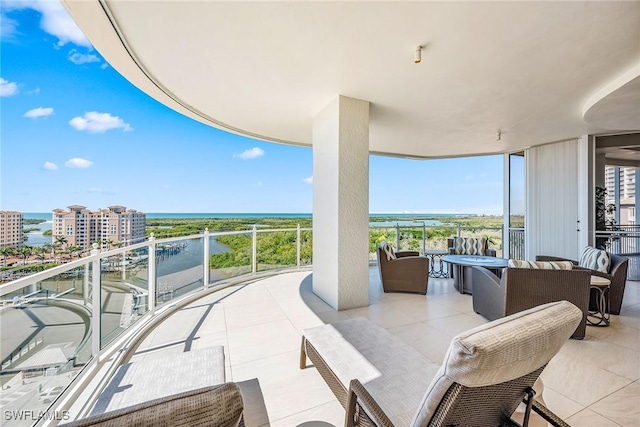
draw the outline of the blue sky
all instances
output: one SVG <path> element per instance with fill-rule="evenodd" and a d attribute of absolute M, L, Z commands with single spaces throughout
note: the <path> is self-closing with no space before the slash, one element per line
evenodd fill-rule
<path fill-rule="evenodd" d="M 137 89 L 110 67 L 80 32 L 61 5 L 51 0 L 27 0 L 1 2 L 0 141 L 0 209 L 27 212 L 45 212 L 75 204 L 97 209 L 117 204 L 147 212 L 263 212 L 304 213 L 312 211 L 312 149 L 267 143 L 231 134 L 200 124 L 165 107 Z M 502 156 L 421 161 L 370 156 L 370 213 L 465 213 L 494 214 L 502 212 Z"/>

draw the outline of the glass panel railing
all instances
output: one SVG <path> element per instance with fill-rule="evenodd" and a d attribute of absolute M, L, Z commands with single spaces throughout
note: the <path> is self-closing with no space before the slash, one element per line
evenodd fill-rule
<path fill-rule="evenodd" d="M 0 355 L 2 362 L 0 375 L 3 418 L 2 426 L 31 426 L 37 419 L 38 414 L 43 412 L 53 403 L 91 357 L 91 311 L 84 302 L 89 299 L 89 288 L 90 266 L 81 266 L 0 295 L 0 335 L 2 340 Z"/>
<path fill-rule="evenodd" d="M 209 259 L 210 279 L 210 283 L 238 276 L 252 272 L 252 235 L 250 231 L 246 233 L 225 235 L 210 237 L 210 255 Z"/>
<path fill-rule="evenodd" d="M 257 236 L 257 249 L 256 253 L 257 259 L 257 271 L 264 271 L 274 269 L 289 267 L 297 265 L 297 231 L 278 231 L 276 232 L 260 232 Z"/>
<path fill-rule="evenodd" d="M 313 261 L 313 242 L 312 237 L 313 235 L 312 230 L 300 230 L 300 265 L 305 266 L 312 265 Z"/>
<path fill-rule="evenodd" d="M 370 227 L 369 232 L 369 261 L 377 261 L 376 249 L 376 245 L 377 245 L 385 241 L 392 245 L 395 249 L 396 245 L 396 237 L 397 233 L 395 228 L 381 227 Z"/>
<path fill-rule="evenodd" d="M 185 295 L 203 286 L 204 274 L 204 251 L 203 238 L 193 238 L 191 239 L 174 240 L 156 244 L 156 303 L 162 304 L 180 296 Z"/>
<path fill-rule="evenodd" d="M 448 239 L 456 235 L 457 231 L 457 228 L 452 226 L 425 226 L 425 250 L 437 250 L 444 251 L 448 250 Z"/>
<path fill-rule="evenodd" d="M 141 261 L 144 265 L 146 259 L 131 252 L 124 250 L 123 251 L 101 258 L 101 335 L 100 345 L 101 349 L 123 332 L 147 311 L 148 306 L 147 301 L 148 294 L 147 281 L 144 276 L 145 268 L 140 271 L 136 269 L 136 264 Z"/>

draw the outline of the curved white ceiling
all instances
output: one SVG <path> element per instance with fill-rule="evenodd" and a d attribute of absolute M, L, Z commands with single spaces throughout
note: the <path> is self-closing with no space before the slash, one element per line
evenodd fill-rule
<path fill-rule="evenodd" d="M 637 80 L 607 101 L 592 101 L 594 94 L 640 63 L 640 2 L 256 2 L 63 0 L 74 19 L 106 60 L 134 84 L 164 104 L 210 125 L 266 140 L 311 146 L 312 119 L 334 96 L 343 95 L 370 101 L 370 151 L 417 157 L 444 157 L 514 151 L 534 145 L 616 130 L 640 130 L 633 111 L 640 111 Z M 424 45 L 421 64 L 414 64 L 415 46 Z"/>
<path fill-rule="evenodd" d="M 619 130 L 640 129 L 640 61 L 636 66 L 612 82 L 600 91 L 587 103 L 583 117 L 586 122 L 598 127 L 614 130 Z"/>

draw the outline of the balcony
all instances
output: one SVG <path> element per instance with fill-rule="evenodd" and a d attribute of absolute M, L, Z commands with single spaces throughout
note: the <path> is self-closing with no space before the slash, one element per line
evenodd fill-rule
<path fill-rule="evenodd" d="M 303 255 L 306 230 L 254 230 L 247 232 L 222 233 L 155 240 L 94 255 L 2 286 L 2 399 L 2 411 L 65 409 L 74 417 L 88 411 L 105 373 L 128 358 L 132 361 L 165 356 L 215 345 L 225 346 L 227 380 L 252 385 L 246 409 L 247 425 L 293 426 L 314 420 L 341 426 L 345 413 L 313 366 L 300 371 L 298 364 L 301 333 L 306 328 L 359 316 L 368 317 L 417 349 L 428 358 L 440 364 L 452 336 L 487 321 L 472 311 L 471 296 L 456 293 L 450 279 L 430 279 L 427 296 L 382 293 L 376 266 L 369 268 L 369 307 L 336 312 L 312 292 L 312 274 Z M 640 326 L 640 283 L 631 281 L 627 284 L 622 315 L 614 316 L 610 328 L 589 327 L 584 341 L 569 340 L 543 373 L 543 397 L 549 407 L 572 425 L 634 425 L 640 417 L 636 402 L 640 392 L 638 359 Z M 248 243 L 222 253 L 247 255 L 249 261 L 242 267 L 204 268 L 219 235 L 239 236 Z M 266 264 L 261 242 L 266 235 L 280 235 L 284 249 L 294 254 L 290 261 L 281 265 Z M 30 425 L 36 420 L 12 421 L 2 425 Z M 400 246 L 407 244 L 406 233 L 396 233 Z M 57 398 L 51 395 L 60 386 L 68 388 Z M 35 356 L 49 354 L 46 363 Z M 100 286 L 100 293 L 93 293 L 93 283 Z"/>

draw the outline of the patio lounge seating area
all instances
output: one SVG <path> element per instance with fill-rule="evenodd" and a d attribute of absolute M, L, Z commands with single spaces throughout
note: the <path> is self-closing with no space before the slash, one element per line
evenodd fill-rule
<path fill-rule="evenodd" d="M 312 278 L 309 270 L 282 274 L 248 284 L 235 286 L 204 296 L 175 313 L 152 330 L 132 354 L 130 362 L 163 357 L 195 349 L 221 345 L 225 348 L 226 380 L 236 382 L 254 381 L 257 386 L 252 391 L 243 389 L 243 398 L 251 400 L 244 408 L 245 426 L 293 426 L 312 421 L 328 423 L 319 425 L 344 426 L 345 411 L 315 368 L 299 369 L 301 337 L 305 329 L 357 317 L 365 317 L 416 350 L 424 358 L 436 364 L 442 363 L 452 337 L 464 331 L 485 324 L 487 320 L 474 312 L 471 295 L 461 295 L 453 289 L 451 279 L 430 279 L 427 295 L 382 292 L 377 268 L 372 267 L 369 272 L 371 306 L 352 310 L 335 311 L 312 293 Z M 588 328 L 584 341 L 569 340 L 542 373 L 543 388 L 542 397 L 547 407 L 571 426 L 633 426 L 640 417 L 637 399 L 640 390 L 640 370 L 637 357 L 640 346 L 637 337 L 640 332 L 640 283 L 630 282 L 626 286 L 623 315 L 615 316 L 609 328 Z M 530 425 L 547 425 L 541 419 L 534 416 Z"/>

